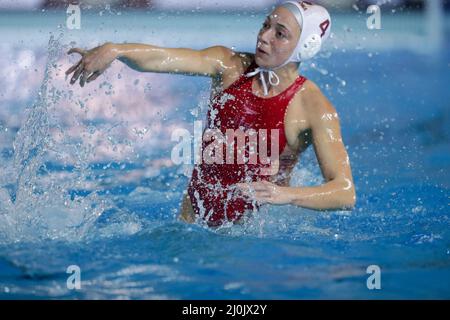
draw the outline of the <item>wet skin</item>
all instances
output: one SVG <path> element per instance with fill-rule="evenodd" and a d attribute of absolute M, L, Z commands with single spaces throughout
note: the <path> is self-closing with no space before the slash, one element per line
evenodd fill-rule
<path fill-rule="evenodd" d="M 301 33 L 300 28 L 293 15 L 285 8 L 278 6 L 266 19 L 258 35 L 255 53 L 239 53 L 222 46 L 216 46 L 200 50 L 181 48 L 164 48 L 143 44 L 120 44 L 108 43 L 90 50 L 74 48 L 67 53 L 77 53 L 81 55 L 81 59 L 66 71 L 66 75 L 72 75 L 71 84 L 78 82 L 82 86 L 95 80 L 117 59 L 136 71 L 180 74 L 211 77 L 212 81 L 211 97 L 224 90 L 239 78 L 254 60 L 260 67 L 271 68 L 281 65 L 289 57 L 296 45 Z M 324 180 L 323 184 L 311 187 L 289 187 L 289 175 L 294 166 L 280 169 L 288 174 L 288 178 L 280 179 L 278 174 L 274 175 L 271 180 L 237 185 L 244 195 L 262 204 L 268 203 L 277 205 L 290 204 L 315 210 L 350 210 L 355 206 L 356 196 L 349 158 L 342 139 L 339 118 L 335 108 L 312 81 L 307 80 L 290 102 L 284 120 L 287 145 L 280 156 L 298 160 L 300 155 L 309 145 L 313 145 Z M 268 97 L 274 96 L 282 92 L 294 82 L 298 75 L 298 63 L 289 63 L 276 71 L 280 81 L 278 86 L 268 86 Z M 182 204 L 180 218 L 188 222 L 194 222 L 194 216 L 189 197 L 185 196 Z M 259 77 L 253 77 L 252 90 L 255 95 L 263 97 L 263 88 Z"/>

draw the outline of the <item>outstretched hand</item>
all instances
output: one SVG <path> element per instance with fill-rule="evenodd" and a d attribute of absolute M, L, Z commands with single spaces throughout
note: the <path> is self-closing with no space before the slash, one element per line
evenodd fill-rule
<path fill-rule="evenodd" d="M 83 87 L 85 83 L 88 83 L 98 78 L 110 65 L 117 57 L 117 52 L 113 48 L 109 42 L 105 44 L 90 50 L 86 50 L 78 48 L 73 48 L 68 51 L 67 54 L 77 53 L 81 55 L 81 59 L 64 73 L 68 76 L 73 72 L 73 75 L 70 81 L 70 84 L 74 84 L 80 78 L 80 86 Z"/>

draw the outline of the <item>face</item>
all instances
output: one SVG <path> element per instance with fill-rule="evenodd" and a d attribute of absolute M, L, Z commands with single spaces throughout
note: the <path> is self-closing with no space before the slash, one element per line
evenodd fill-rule
<path fill-rule="evenodd" d="M 293 14 L 287 9 L 283 7 L 278 7 L 267 17 L 258 35 L 255 58 L 256 63 L 261 67 L 270 68 L 277 67 L 286 61 L 291 55 L 296 46 L 299 39 L 301 30 Z"/>

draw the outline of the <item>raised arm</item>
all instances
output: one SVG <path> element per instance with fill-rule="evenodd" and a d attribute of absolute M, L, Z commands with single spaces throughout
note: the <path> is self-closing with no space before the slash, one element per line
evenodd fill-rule
<path fill-rule="evenodd" d="M 223 71 L 227 66 L 233 54 L 231 50 L 222 46 L 215 46 L 200 50 L 196 50 L 185 48 L 164 48 L 143 44 L 122 44 L 114 46 L 118 53 L 118 60 L 122 61 L 132 68 L 139 71 L 146 72 L 174 73 L 179 74 L 213 76 Z"/>
<path fill-rule="evenodd" d="M 236 55 L 232 50 L 222 46 L 215 46 L 201 50 L 197 50 L 184 48 L 165 48 L 144 44 L 121 44 L 108 43 L 90 50 L 76 48 L 69 50 L 68 54 L 74 53 L 78 53 L 82 56 L 81 60 L 66 71 L 66 75 L 73 73 L 71 84 L 75 83 L 79 78 L 81 86 L 94 80 L 106 70 L 111 64 L 116 59 L 126 64 L 132 69 L 143 72 L 172 73 L 179 74 L 208 76 L 213 77 L 225 71 L 232 66 L 233 57 Z"/>

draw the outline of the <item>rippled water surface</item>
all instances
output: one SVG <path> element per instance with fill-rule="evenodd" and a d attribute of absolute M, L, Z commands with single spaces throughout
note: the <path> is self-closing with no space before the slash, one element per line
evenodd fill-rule
<path fill-rule="evenodd" d="M 400 49 L 379 51 L 360 48 L 333 51 L 299 70 L 318 83 L 339 112 L 344 141 L 348 149 L 358 196 L 356 208 L 352 211 L 317 212 L 291 206 L 265 207 L 245 225 L 213 230 L 178 222 L 176 218 L 191 167 L 175 166 L 170 161 L 171 148 L 170 133 L 177 128 L 193 129 L 193 121 L 204 118 L 209 86 L 208 79 L 169 75 L 141 74 L 127 69 L 117 61 L 101 79 L 83 89 L 69 86 L 62 73 L 76 60 L 63 55 L 70 46 L 69 36 L 56 28 L 52 38 L 42 34 L 40 46 L 18 43 L 0 44 L 0 67 L 6 71 L 0 78 L 0 298 L 163 299 L 200 299 L 399 298 L 450 298 L 450 246 L 449 193 L 450 143 L 450 48 L 446 47 L 440 55 L 429 56 Z M 313 150 L 309 148 L 294 171 L 293 183 L 297 185 L 321 184 L 322 179 Z M 368 265 L 379 265 L 382 273 L 382 289 L 371 291 L 366 286 Z M 66 268 L 75 264 L 81 268 L 81 290 L 68 290 Z M 194 30 L 188 34 L 202 36 L 204 31 Z M 241 50 L 253 50 L 253 41 Z"/>

